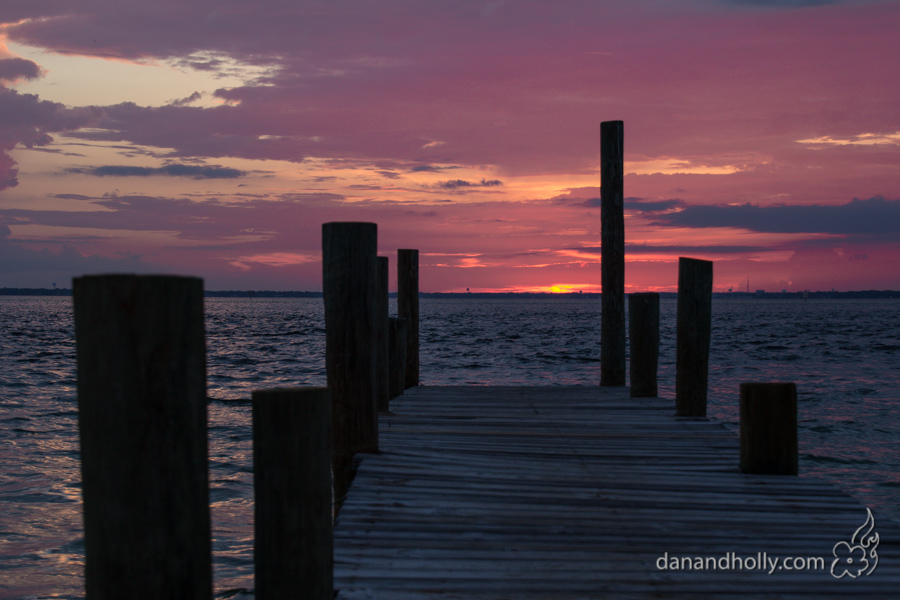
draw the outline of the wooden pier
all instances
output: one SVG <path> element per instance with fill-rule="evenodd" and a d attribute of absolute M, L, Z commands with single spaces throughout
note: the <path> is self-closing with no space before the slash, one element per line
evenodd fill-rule
<path fill-rule="evenodd" d="M 848 542 L 868 517 L 861 503 L 824 481 L 804 476 L 746 475 L 739 470 L 739 436 L 707 418 L 674 417 L 674 401 L 656 398 L 630 398 L 627 387 L 419 387 L 391 401 L 391 413 L 380 415 L 380 454 L 357 454 L 358 469 L 334 528 L 334 584 L 339 600 L 477 599 L 710 598 L 895 598 L 900 585 L 900 538 L 897 527 L 876 517 L 879 563 L 870 575 L 837 579 L 831 575 L 835 543 Z M 759 560 L 765 552 L 766 568 L 732 569 L 688 570 L 665 568 L 673 558 L 708 557 L 727 567 L 728 557 Z M 823 568 L 785 570 L 785 558 L 822 559 Z M 780 560 L 771 575 L 768 559 Z"/>
<path fill-rule="evenodd" d="M 658 297 L 633 321 L 630 350 L 635 397 L 625 388 L 624 227 L 622 216 L 622 122 L 603 122 L 603 288 L 600 385 L 580 387 L 420 387 L 418 249 L 398 249 L 398 318 L 388 321 L 385 259 L 378 260 L 375 223 L 323 223 L 323 285 L 328 389 L 254 391 L 254 454 L 256 495 L 255 596 L 262 600 L 293 594 L 318 600 L 584 600 L 598 598 L 896 598 L 900 585 L 900 530 L 887 520 L 876 522 L 860 503 L 830 484 L 797 474 L 796 387 L 790 383 L 744 383 L 741 387 L 741 439 L 706 416 L 712 262 L 680 257 L 675 401 L 655 398 L 659 340 Z M 73 284 L 85 517 L 85 580 L 89 598 L 117 598 L 212 597 L 202 299 L 202 281 L 190 278 L 112 275 L 83 277 Z M 338 514 L 334 525 L 327 479 L 330 470 Z M 879 553 L 866 558 L 863 541 Z M 299 463 L 313 465 L 301 477 Z"/>

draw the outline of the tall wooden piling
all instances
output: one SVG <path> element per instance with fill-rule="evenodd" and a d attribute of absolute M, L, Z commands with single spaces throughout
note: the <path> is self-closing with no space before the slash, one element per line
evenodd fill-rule
<path fill-rule="evenodd" d="M 602 288 L 601 307 L 601 386 L 621 386 L 626 384 L 626 339 L 624 285 L 624 206 L 623 189 L 624 173 L 623 150 L 623 121 L 607 121 L 601 123 L 601 281 Z"/>
<path fill-rule="evenodd" d="M 798 475 L 797 395 L 796 385 L 792 383 L 740 383 L 740 469 L 746 473 L 761 474 Z"/>
<path fill-rule="evenodd" d="M 406 319 L 391 317 L 389 320 L 389 338 L 390 342 L 389 355 L 390 387 L 390 397 L 392 399 L 403 394 L 405 387 L 406 353 L 407 335 Z"/>
<path fill-rule="evenodd" d="M 82 469 L 85 548 L 85 593 L 92 600 L 131 598 L 212 598 L 212 581 L 208 476 L 205 348 L 202 279 L 190 277 L 117 275 L 84 276 L 72 280 L 77 360 L 78 417 Z"/>
<path fill-rule="evenodd" d="M 657 380 L 659 345 L 659 293 L 631 293 L 629 297 L 630 378 L 630 397 L 656 397 L 658 392 Z"/>
<path fill-rule="evenodd" d="M 260 600 L 267 600 L 294 597 L 315 600 L 333 600 L 333 559 L 331 453 L 331 409 L 328 388 L 310 388 L 255 390 L 252 395 L 254 491 L 254 530 L 255 596 Z"/>
<path fill-rule="evenodd" d="M 389 339 L 388 322 L 389 312 L 388 292 L 389 270 L 388 258 L 378 256 L 377 261 L 377 307 L 376 330 L 376 372 L 378 403 L 378 412 L 386 412 L 389 408 L 390 393 L 389 372 Z"/>
<path fill-rule="evenodd" d="M 406 320 L 407 333 L 405 385 L 404 389 L 417 386 L 419 382 L 419 273 L 418 249 L 399 249 L 398 254 L 398 317 Z"/>
<path fill-rule="evenodd" d="M 679 257 L 679 267 L 676 334 L 676 416 L 706 416 L 708 381 L 708 368 L 711 330 L 711 299 L 713 279 L 713 265 L 711 261 Z"/>
<path fill-rule="evenodd" d="M 325 309 L 327 386 L 330 390 L 332 401 L 334 488 L 339 502 L 348 490 L 352 456 L 359 452 L 378 452 L 378 429 L 375 342 L 377 268 L 376 263 L 377 227 L 375 223 L 345 222 L 323 223 L 322 232 L 323 256 L 323 292 Z"/>

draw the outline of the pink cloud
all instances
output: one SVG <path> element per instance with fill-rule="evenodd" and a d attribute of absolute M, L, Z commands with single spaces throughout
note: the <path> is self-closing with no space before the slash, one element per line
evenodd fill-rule
<path fill-rule="evenodd" d="M 312 277 L 314 266 L 290 258 L 315 253 L 323 220 L 374 220 L 387 246 L 420 247 L 430 286 L 485 287 L 590 283 L 590 248 L 596 248 L 599 226 L 598 189 L 584 186 L 584 177 L 598 171 L 598 122 L 618 118 L 626 121 L 626 195 L 634 199 L 628 209 L 633 258 L 628 285 L 668 286 L 673 279 L 668 261 L 682 251 L 719 252 L 725 282 L 751 275 L 774 282 L 790 279 L 793 266 L 771 254 L 811 251 L 810 239 L 776 242 L 766 239 L 696 241 L 693 236 L 714 235 L 695 222 L 677 223 L 705 207 L 728 212 L 730 204 L 813 206 L 842 205 L 854 198 L 897 197 L 900 153 L 896 105 L 900 90 L 893 57 L 900 55 L 898 3 L 723 2 L 477 2 L 425 3 L 411 0 L 345 4 L 269 0 L 252 4 L 220 1 L 130 3 L 96 0 L 92 2 L 38 2 L 15 8 L 8 21 L 37 17 L 5 28 L 10 40 L 65 53 L 130 60 L 165 59 L 206 72 L 225 72 L 231 60 L 268 67 L 254 82 L 212 92 L 224 105 L 203 109 L 186 98 L 161 107 L 141 106 L 140 99 L 98 109 L 71 109 L 6 89 L 0 93 L 0 149 L 46 144 L 54 131 L 92 142 L 171 149 L 179 164 L 229 158 L 291 161 L 303 170 L 314 157 L 382 176 L 345 185 L 318 172 L 329 193 L 199 201 L 150 193 L 86 198 L 78 213 L 59 210 L 5 211 L 16 223 L 168 233 L 193 244 L 189 261 L 184 250 L 157 249 L 160 260 L 200 266 L 221 278 L 247 276 L 243 281 L 274 281 L 279 277 Z M 892 245 L 856 237 L 830 249 L 839 256 L 867 255 L 866 276 L 896 282 L 883 267 Z M 160 176 L 162 167 L 80 164 L 78 173 Z M 521 182 L 548 177 L 570 191 L 545 200 Z M 38 65 L 0 61 L 0 77 L 30 77 Z M 8 154 L 0 154 L 0 188 L 16 185 L 16 166 Z M 685 209 L 681 217 L 652 221 L 654 214 Z M 436 201 L 461 198 L 485 201 L 434 206 Z M 826 140 L 875 140 L 880 144 L 836 144 Z M 838 261 L 823 270 L 833 275 L 850 263 Z M 84 252 L 102 252 L 99 241 Z M 470 170 L 456 175 L 448 166 Z"/>
<path fill-rule="evenodd" d="M 413 1 L 347 6 L 271 2 L 248 9 L 242 3 L 161 3 L 152 9 L 110 10 L 101 4 L 10 28 L 11 39 L 67 52 L 131 58 L 184 56 L 196 51 L 215 51 L 250 62 L 267 62 L 279 68 L 260 85 L 218 91 L 219 97 L 240 103 L 240 107 L 149 109 L 127 105 L 110 108 L 112 137 L 177 149 L 178 153 L 211 156 L 247 156 L 299 160 L 308 155 L 495 164 L 509 172 L 569 172 L 593 168 L 597 152 L 594 130 L 601 119 L 622 118 L 629 122 L 629 150 L 632 156 L 672 156 L 704 162 L 773 159 L 795 161 L 806 153 L 794 140 L 807 135 L 877 133 L 895 104 L 888 100 L 900 90 L 896 78 L 885 78 L 885 57 L 900 49 L 887 24 L 896 19 L 897 6 L 826 6 L 787 11 L 710 11 L 704 2 L 648 14 L 636 3 L 633 9 L 592 2 L 569 3 L 564 11 L 542 3 L 507 3 L 488 10 L 483 4 L 457 3 L 436 8 Z M 878 83 L 878 97 L 856 92 Z M 281 135 L 277 143 L 257 136 Z M 423 149 L 433 139 L 443 143 Z"/>

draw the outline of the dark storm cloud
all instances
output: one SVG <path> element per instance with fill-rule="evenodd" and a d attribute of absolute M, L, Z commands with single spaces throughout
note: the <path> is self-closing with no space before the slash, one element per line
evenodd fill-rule
<path fill-rule="evenodd" d="M 245 172 L 237 169 L 218 166 L 207 166 L 176 164 L 172 164 L 157 168 L 149 167 L 108 165 L 87 169 L 69 169 L 70 172 L 99 176 L 116 176 L 120 177 L 135 176 L 143 177 L 157 175 L 187 177 L 198 179 L 232 179 L 244 176 Z"/>
<path fill-rule="evenodd" d="M 712 205 L 688 206 L 681 211 L 657 216 L 656 224 L 698 228 L 713 227 L 733 227 L 768 233 L 819 233 L 845 235 L 897 235 L 900 219 L 900 200 L 888 200 L 880 195 L 865 200 L 857 199 L 842 205 L 787 205 L 761 206 L 752 204 L 736 205 Z"/>

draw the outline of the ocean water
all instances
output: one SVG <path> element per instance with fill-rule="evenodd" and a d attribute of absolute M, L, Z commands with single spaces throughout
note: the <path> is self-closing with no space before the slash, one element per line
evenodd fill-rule
<path fill-rule="evenodd" d="M 872 508 L 876 521 L 900 517 L 900 300 L 793 300 L 717 299 L 714 303 L 710 373 L 709 414 L 737 430 L 739 385 L 743 381 L 794 381 L 798 384 L 801 476 L 815 475 L 831 480 Z M 81 524 L 74 339 L 70 298 L 0 297 L 0 598 L 83 598 L 83 540 Z M 206 299 L 211 493 L 215 585 L 218 598 L 249 597 L 252 586 L 252 459 L 249 397 L 253 389 L 290 385 L 324 385 L 324 313 L 321 299 Z M 421 299 L 421 377 L 423 385 L 596 385 L 599 380 L 599 298 L 560 297 L 543 299 Z M 675 300 L 661 300 L 660 397 L 674 398 Z"/>

